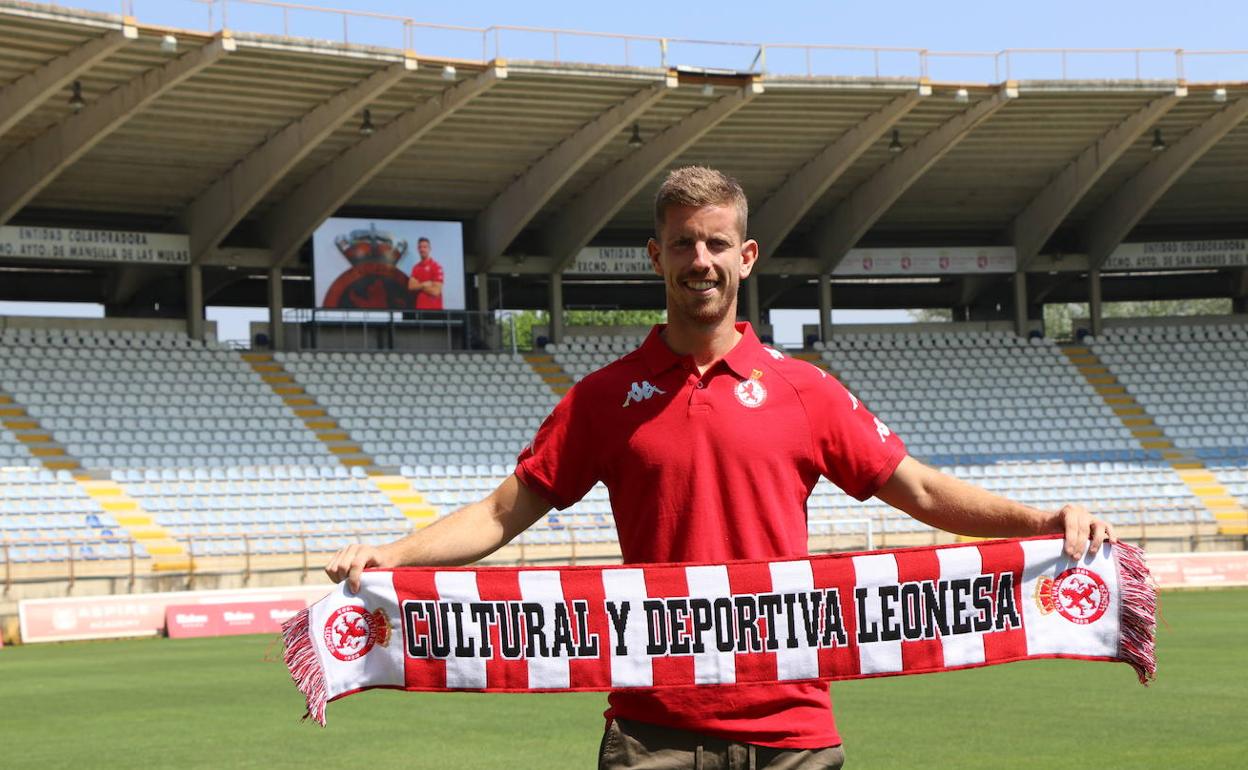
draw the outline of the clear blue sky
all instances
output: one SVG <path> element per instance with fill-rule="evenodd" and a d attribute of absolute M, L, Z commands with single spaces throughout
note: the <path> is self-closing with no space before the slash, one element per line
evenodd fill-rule
<path fill-rule="evenodd" d="M 689 3 L 642 0 L 573 3 L 548 0 L 476 0 L 472 2 L 401 2 L 394 0 L 336 0 L 332 3 L 303 0 L 303 4 L 404 15 L 421 21 L 472 26 L 523 25 L 675 37 L 802 43 L 906 46 L 949 49 L 994 50 L 1011 47 L 1135 47 L 1244 48 L 1248 16 L 1248 5 L 1240 0 L 1190 0 L 1182 4 L 1152 0 L 1081 0 L 940 2 L 908 0 L 871 2 L 836 0 L 757 3 Z M 198 26 L 206 16 L 202 4 L 191 0 L 133 0 L 137 18 L 168 13 L 185 17 L 187 26 Z M 117 0 L 73 0 L 58 4 L 114 11 L 120 6 Z M 230 12 L 242 15 L 244 4 L 232 3 Z"/>
<path fill-rule="evenodd" d="M 477 0 L 473 2 L 402 2 L 398 0 L 303 0 L 308 5 L 405 16 L 421 22 L 484 27 L 495 25 L 533 26 L 623 34 L 749 42 L 912 47 L 946 51 L 997 51 L 1008 48 L 1121 48 L 1248 49 L 1248 3 L 1243 0 L 1189 0 L 1185 3 L 1112 0 L 983 1 L 854 0 L 695 3 L 654 0 L 622 0 L 578 3 L 549 0 Z M 208 7 L 202 0 L 131 0 L 139 21 L 207 29 Z M 1248 80 L 1248 55 L 1191 61 L 1188 76 L 1190 80 Z M 280 32 L 282 12 L 235 0 L 226 5 L 232 28 Z M 329 14 L 290 11 L 288 17 L 292 34 L 341 39 L 342 20 Z M 402 38 L 394 25 L 354 18 L 349 23 L 353 40 L 398 46 Z M 425 34 L 415 48 L 428 55 L 458 47 L 480 58 L 480 42 L 470 43 L 467 36 Z M 537 58 L 526 55 L 550 47 L 546 37 L 506 34 L 502 53 L 511 58 Z M 969 63 L 944 60 L 931 72 L 935 79 L 993 80 L 975 76 Z M 673 51 L 673 63 L 713 64 L 714 49 L 693 50 L 687 47 Z M 1087 57 L 1070 65 L 1091 74 L 1114 75 L 1110 60 Z M 71 0 L 63 5 L 117 12 L 122 0 Z M 1172 58 L 1157 54 L 1144 70 L 1160 77 L 1173 72 Z M 722 65 L 748 69 L 750 54 L 721 49 Z M 579 48 L 610 57 L 611 42 L 582 40 Z M 564 57 L 578 59 L 578 41 L 564 40 Z M 1036 61 L 1032 72 L 1015 73 L 1023 77 L 1053 76 Z M 828 74 L 850 63 L 827 58 L 822 67 Z M 213 17 L 219 26 L 222 6 L 218 1 Z M 771 69 L 784 69 L 778 60 Z M 795 67 L 801 55 L 792 54 Z"/>

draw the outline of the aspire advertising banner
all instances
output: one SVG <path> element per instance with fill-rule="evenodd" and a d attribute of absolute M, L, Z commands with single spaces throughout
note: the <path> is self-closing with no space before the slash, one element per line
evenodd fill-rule
<path fill-rule="evenodd" d="M 328 309 L 359 309 L 409 311 L 464 310 L 463 223 L 441 221 L 330 218 L 314 232 L 313 239 L 314 276 L 317 307 Z"/>

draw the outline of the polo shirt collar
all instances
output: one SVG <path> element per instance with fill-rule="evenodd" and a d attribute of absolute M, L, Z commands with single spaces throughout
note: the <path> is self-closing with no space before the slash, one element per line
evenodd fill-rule
<path fill-rule="evenodd" d="M 748 379 L 764 352 L 763 347 L 748 322 L 739 322 L 735 324 L 737 331 L 742 332 L 742 337 L 722 360 L 725 365 L 742 379 Z M 649 373 L 653 376 L 681 363 L 684 358 L 671 350 L 661 336 L 667 324 L 659 324 L 654 326 L 639 349 Z"/>

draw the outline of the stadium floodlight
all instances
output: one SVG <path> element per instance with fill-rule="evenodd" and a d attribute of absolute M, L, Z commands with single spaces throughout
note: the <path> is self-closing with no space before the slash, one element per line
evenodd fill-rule
<path fill-rule="evenodd" d="M 899 131 L 895 128 L 892 132 L 892 137 L 887 149 L 894 154 L 902 151 L 903 146 L 899 138 Z"/>
<path fill-rule="evenodd" d="M 955 93 L 954 100 L 958 103 L 964 104 L 969 102 L 969 91 L 965 88 L 959 88 Z"/>
<path fill-rule="evenodd" d="M 1155 129 L 1151 149 L 1154 152 L 1160 152 L 1165 150 L 1168 146 L 1162 137 L 1161 129 Z"/>
<path fill-rule="evenodd" d="M 701 92 L 703 96 L 710 97 L 714 95 L 714 87 L 709 81 L 702 86 Z"/>
<path fill-rule="evenodd" d="M 168 53 L 173 53 L 177 51 L 178 45 L 177 38 L 171 34 L 167 34 L 163 36 L 161 43 L 161 50 Z"/>
<path fill-rule="evenodd" d="M 631 148 L 638 148 L 642 146 L 643 140 L 640 134 L 639 123 L 634 122 L 632 133 L 627 142 L 627 145 Z"/>
<path fill-rule="evenodd" d="M 86 104 L 82 95 L 81 82 L 76 80 L 72 84 L 72 92 L 68 104 L 74 112 L 79 112 Z"/>
<path fill-rule="evenodd" d="M 361 135 L 365 136 L 369 136 L 375 133 L 376 128 L 371 119 L 371 111 L 368 109 L 364 109 L 362 121 L 358 130 Z"/>
<path fill-rule="evenodd" d="M 455 66 L 447 64 L 442 68 L 442 78 L 446 80 L 455 80 L 457 72 Z"/>
<path fill-rule="evenodd" d="M 1213 101 L 1219 103 L 1223 103 L 1227 101 L 1227 92 L 1225 88 L 1220 87 L 1220 88 L 1215 89 L 1212 95 Z"/>

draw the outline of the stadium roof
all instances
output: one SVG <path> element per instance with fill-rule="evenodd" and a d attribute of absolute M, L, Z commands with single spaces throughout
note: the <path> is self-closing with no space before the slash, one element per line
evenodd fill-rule
<path fill-rule="evenodd" d="M 714 165 L 740 178 L 752 202 L 751 233 L 763 243 L 763 306 L 814 306 L 814 276 L 832 270 L 853 247 L 1014 246 L 1027 269 L 1038 272 L 1033 299 L 1083 299 L 1077 273 L 1100 263 L 1123 241 L 1237 238 L 1248 236 L 1248 83 L 1184 83 L 1180 54 L 1169 76 L 1144 77 L 1139 62 L 1158 52 L 1121 52 L 1137 66 L 1128 78 L 938 81 L 926 76 L 937 54 L 920 54 L 913 75 L 822 75 L 763 68 L 764 46 L 749 69 L 682 65 L 663 42 L 663 59 L 642 65 L 541 59 L 432 57 L 408 50 L 241 31 L 191 32 L 138 24 L 132 19 L 2 0 L 0 16 L 0 224 L 84 226 L 190 233 L 192 257 L 209 270 L 210 303 L 263 304 L 263 283 L 246 279 L 277 263 L 304 274 L 309 233 L 329 215 L 463 219 L 469 270 L 498 274 L 509 306 L 545 306 L 545 275 L 568 263 L 584 245 L 642 245 L 651 232 L 650 202 L 663 170 L 686 162 Z M 4 299 L 87 299 L 121 306 L 132 301 L 178 303 L 182 285 L 174 270 L 126 279 L 115 269 L 87 266 L 52 285 L 35 274 L 9 273 Z M 863 286 L 838 298 L 838 306 L 941 306 L 1009 303 L 1008 276 Z M 1248 294 L 1240 270 L 1167 278 L 1118 279 L 1105 298 Z M 604 288 L 592 282 L 569 282 L 567 304 L 653 306 L 654 286 Z M 1022 70 L 1008 53 L 991 56 L 993 77 Z M 287 294 L 310 305 L 306 283 Z M 375 133 L 360 132 L 365 108 Z M 84 106 L 70 105 L 76 80 Z M 406 22 L 403 46 L 418 38 Z"/>

